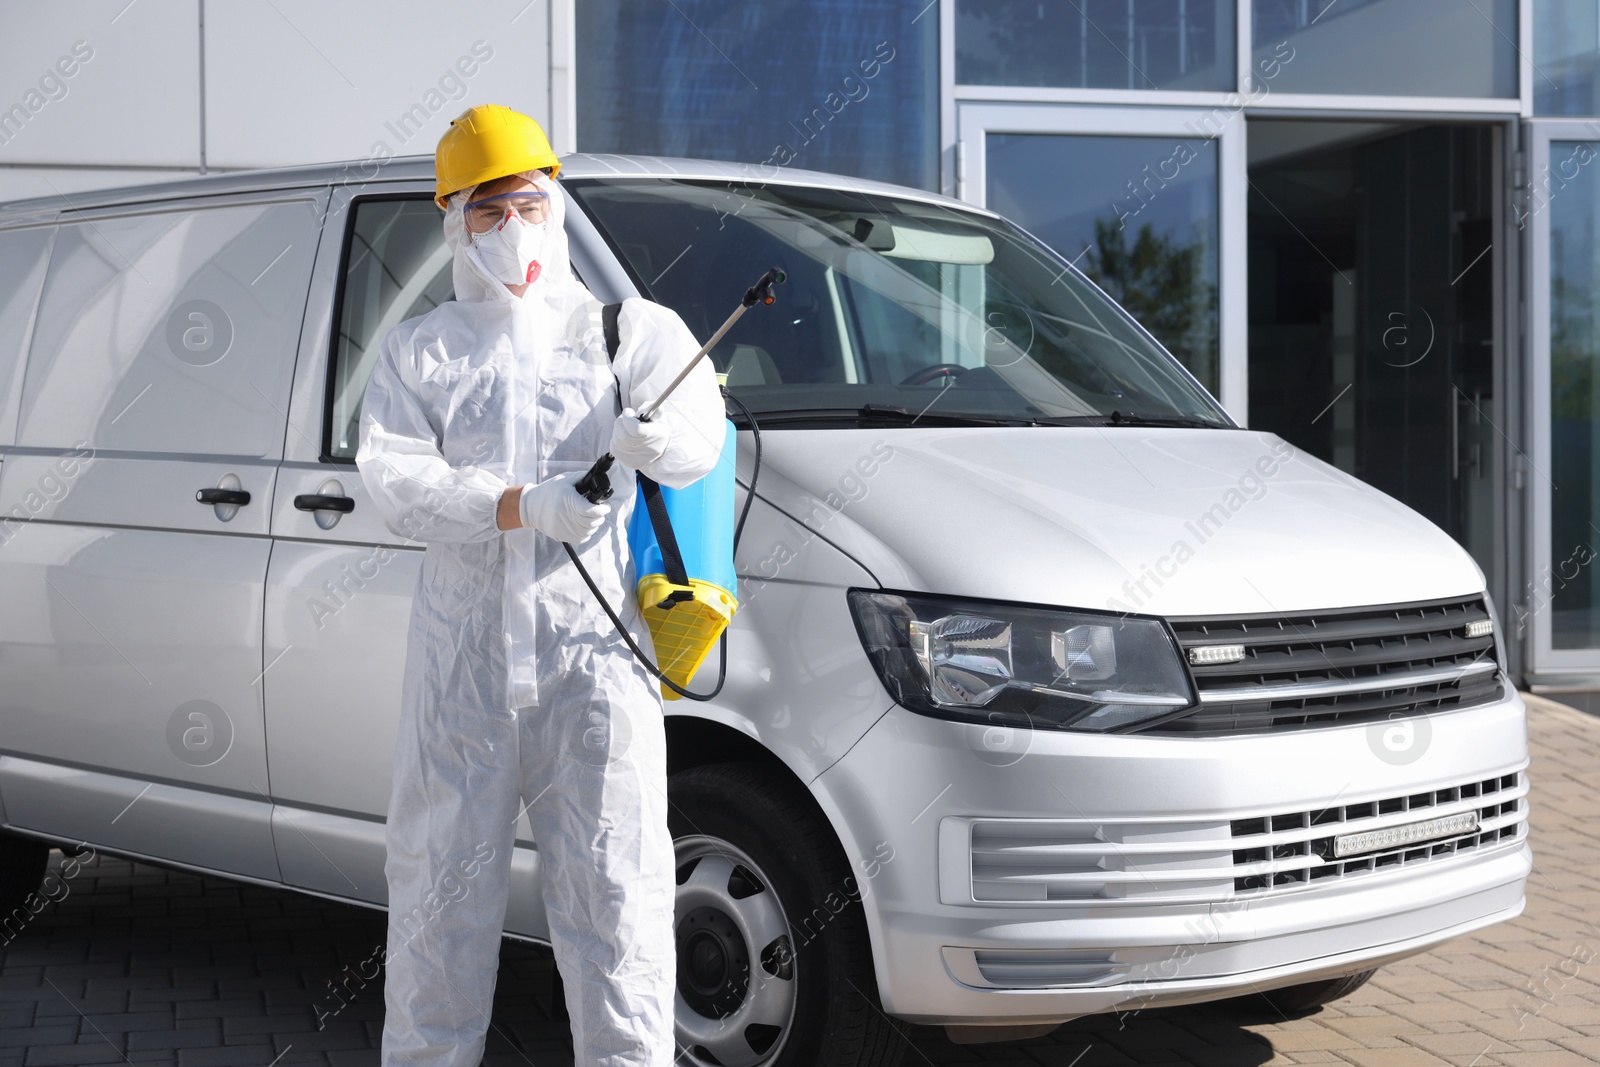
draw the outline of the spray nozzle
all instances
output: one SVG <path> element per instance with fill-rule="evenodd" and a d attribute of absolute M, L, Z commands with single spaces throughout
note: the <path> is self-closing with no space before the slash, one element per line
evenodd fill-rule
<path fill-rule="evenodd" d="M 786 282 L 786 273 L 779 268 L 774 267 L 761 276 L 757 283 L 746 292 L 742 301 L 742 306 L 747 308 L 759 302 L 768 306 L 775 303 L 775 295 L 772 291 L 773 286 Z"/>

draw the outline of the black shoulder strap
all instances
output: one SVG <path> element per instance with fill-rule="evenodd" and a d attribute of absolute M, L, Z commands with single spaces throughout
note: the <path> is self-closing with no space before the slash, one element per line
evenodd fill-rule
<path fill-rule="evenodd" d="M 681 553 L 665 505 L 659 484 L 641 473 L 637 477 L 646 505 L 662 556 L 666 576 L 673 585 L 685 586 L 689 584 Z"/>
<path fill-rule="evenodd" d="M 603 331 L 609 362 L 614 362 L 620 346 L 619 318 L 621 307 L 621 303 L 603 305 L 601 314 Z"/>
<path fill-rule="evenodd" d="M 687 574 L 658 482 L 640 473 L 637 477 L 662 556 L 666 576 L 671 583 L 680 586 L 688 586 Z M 620 346 L 619 318 L 621 303 L 603 305 L 602 324 L 609 361 L 614 361 Z M 621 405 L 620 386 L 618 382 L 619 411 Z"/>

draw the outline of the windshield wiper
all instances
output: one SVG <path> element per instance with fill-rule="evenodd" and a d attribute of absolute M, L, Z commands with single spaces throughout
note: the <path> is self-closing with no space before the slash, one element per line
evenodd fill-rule
<path fill-rule="evenodd" d="M 789 423 L 857 421 L 906 425 L 920 424 L 950 426 L 1025 426 L 1038 425 L 1037 420 L 1026 416 L 1010 416 L 940 411 L 914 412 L 904 407 L 892 405 L 868 404 L 855 408 L 828 408 L 758 411 L 754 413 L 757 422 L 763 426 Z"/>
<path fill-rule="evenodd" d="M 1222 423 L 1181 416 L 1165 416 L 1131 413 L 1115 410 L 1103 420 L 1102 425 L 1120 426 L 1207 428 L 1226 428 Z"/>
<path fill-rule="evenodd" d="M 927 409 L 917 413 L 903 406 L 868 403 L 856 408 L 845 407 L 759 411 L 753 414 L 761 426 L 803 423 L 853 422 L 901 425 L 1010 427 L 1017 426 L 1118 426 L 1204 428 L 1224 429 L 1224 424 L 1187 417 L 1147 415 L 1114 411 L 1108 415 L 1051 416 L 1047 415 L 1004 415 Z"/>

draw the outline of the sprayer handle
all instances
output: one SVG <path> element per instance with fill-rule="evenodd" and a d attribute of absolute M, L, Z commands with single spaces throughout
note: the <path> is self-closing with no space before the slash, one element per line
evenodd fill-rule
<path fill-rule="evenodd" d="M 574 484 L 574 489 L 592 503 L 599 503 L 608 499 L 614 494 L 608 472 L 615 461 L 611 454 L 607 453 L 598 459 L 581 480 Z"/>

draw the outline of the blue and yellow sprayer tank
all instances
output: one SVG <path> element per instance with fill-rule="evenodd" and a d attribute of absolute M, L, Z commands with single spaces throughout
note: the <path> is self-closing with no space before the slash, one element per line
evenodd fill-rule
<path fill-rule="evenodd" d="M 658 668 L 675 684 L 685 688 L 730 622 L 738 606 L 734 563 L 736 431 L 732 422 L 725 422 L 725 438 L 718 463 L 706 476 L 682 489 L 658 487 L 682 559 L 687 585 L 674 582 L 649 511 L 646 487 L 641 483 L 629 531 L 629 543 L 635 567 L 638 603 L 653 640 Z M 664 699 L 675 700 L 679 695 L 663 685 Z"/>

